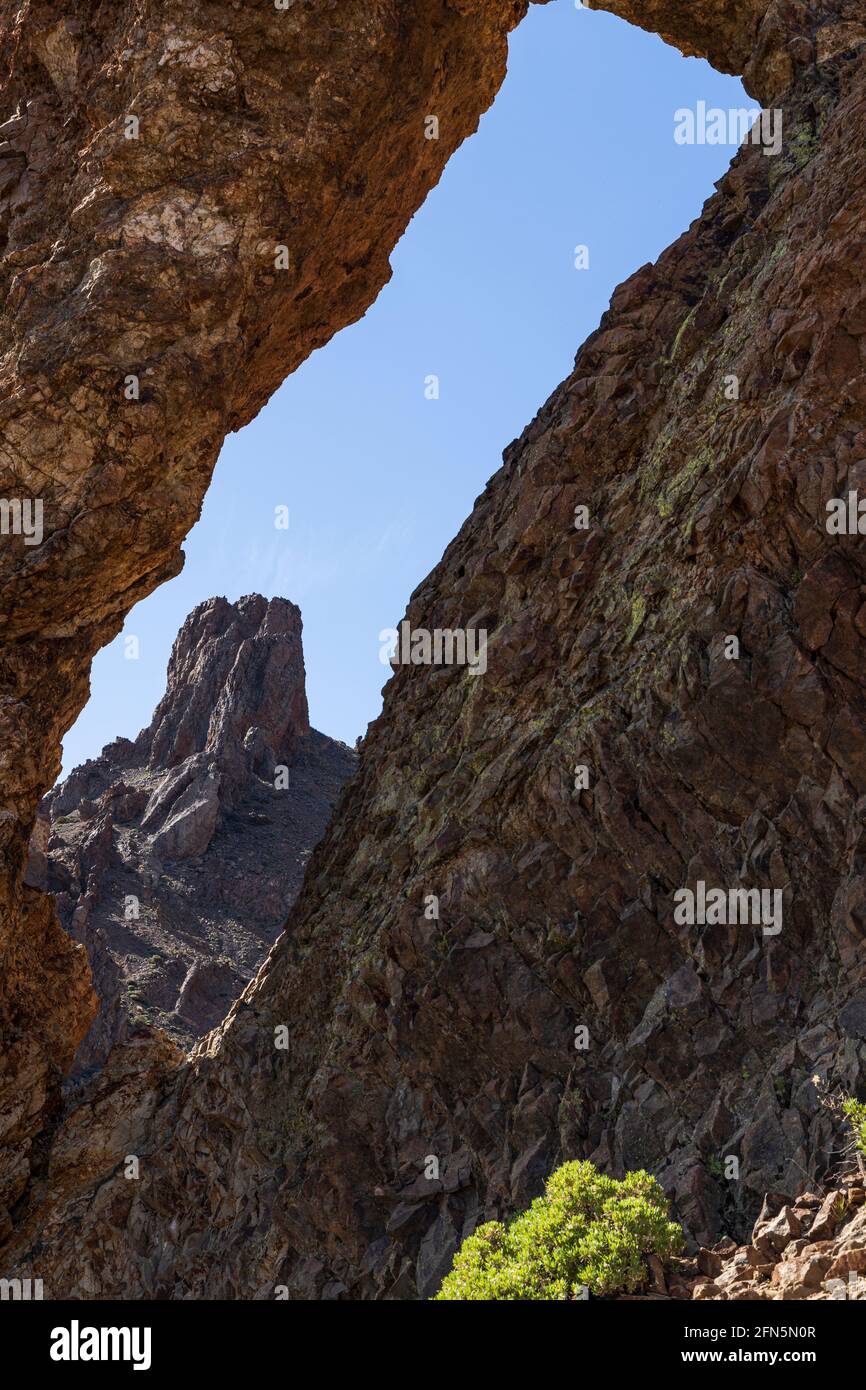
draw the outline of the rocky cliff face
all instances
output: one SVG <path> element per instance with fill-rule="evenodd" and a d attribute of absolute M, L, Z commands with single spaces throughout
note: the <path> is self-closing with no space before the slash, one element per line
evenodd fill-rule
<path fill-rule="evenodd" d="M 861 256 L 866 206 L 866 30 L 859 5 L 840 0 L 716 6 L 659 1 L 640 14 L 677 43 L 747 72 L 751 91 L 784 114 L 784 143 L 777 157 L 748 144 L 687 235 L 623 285 L 568 376 L 514 446 L 437 568 L 411 598 L 411 628 L 486 631 L 485 674 L 457 665 L 397 665 L 353 782 L 313 859 L 289 924 L 253 985 L 185 1066 L 166 1056 L 160 1036 L 142 1033 L 110 1059 L 102 1080 L 58 1131 L 6 1256 L 58 1296 L 271 1298 L 278 1286 L 304 1297 L 410 1297 L 433 1292 L 457 1243 L 477 1220 L 523 1207 L 561 1156 L 586 1155 L 607 1168 L 652 1167 L 697 1241 L 747 1234 L 767 1189 L 796 1192 L 836 1160 L 837 1136 L 815 1093 L 815 1073 L 851 1092 L 866 1084 L 866 959 L 861 829 L 866 783 L 866 678 L 861 657 L 866 579 L 860 535 L 828 531 L 827 504 L 866 486 L 866 320 Z M 707 892 L 767 894 L 748 922 L 682 916 L 683 892 L 703 902 Z M 124 1151 L 140 1155 L 140 1179 L 127 1181 L 118 1165 Z M 464 19 L 487 8 L 459 3 Z"/>
<path fill-rule="evenodd" d="M 504 76 L 507 34 L 527 10 L 527 0 L 294 0 L 285 6 L 163 0 L 82 7 L 77 0 L 0 0 L 0 498 L 7 503 L 0 544 L 0 1232 L 34 1172 L 41 1172 L 62 1081 L 96 1008 L 84 953 L 60 928 L 49 899 L 26 888 L 23 877 L 38 801 L 57 780 L 62 736 L 86 702 L 91 657 L 117 633 L 129 608 L 182 565 L 181 541 L 195 520 L 224 436 L 250 420 L 289 371 L 340 328 L 362 315 L 390 274 L 389 253 L 456 147 L 475 127 Z M 426 116 L 439 116 L 439 139 L 425 139 Z"/>
<path fill-rule="evenodd" d="M 87 948 L 100 1010 L 77 1054 L 73 1077 L 79 1079 L 103 1065 L 110 1049 L 143 1020 L 158 1024 L 183 1048 L 219 1022 L 262 962 L 296 896 L 310 852 L 322 834 L 342 784 L 355 768 L 356 756 L 349 748 L 310 729 L 306 702 L 300 611 L 288 601 L 253 596 L 232 604 L 219 597 L 201 605 L 186 619 L 169 661 L 167 689 L 150 725 L 133 743 L 121 738 L 72 774 L 42 802 L 27 879 L 31 886 L 53 891 L 63 927 Z"/>

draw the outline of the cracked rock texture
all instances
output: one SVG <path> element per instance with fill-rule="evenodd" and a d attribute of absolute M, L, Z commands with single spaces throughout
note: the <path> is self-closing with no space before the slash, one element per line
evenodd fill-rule
<path fill-rule="evenodd" d="M 166 692 L 150 725 L 133 741 L 118 739 L 72 774 L 42 801 L 27 878 L 31 886 L 53 891 L 63 927 L 86 946 L 100 1003 L 98 1015 L 77 1054 L 73 1077 L 83 1078 L 103 1064 L 111 1048 L 143 1019 L 159 1025 L 183 1048 L 221 1021 L 281 930 L 299 888 L 309 854 L 323 832 L 340 789 L 357 764 L 355 754 L 344 745 L 309 728 L 299 609 L 285 600 L 252 595 L 234 605 L 219 597 L 200 605 L 185 622 L 171 651 Z"/>
<path fill-rule="evenodd" d="M 0 499 L 42 508 L 42 544 L 4 529 L 0 545 L 0 1234 L 34 1174 L 42 1171 L 62 1079 L 96 1011 L 84 949 L 62 932 L 49 899 L 25 886 L 23 875 L 38 802 L 57 780 L 62 735 L 86 702 L 91 657 L 119 631 L 128 609 L 182 566 L 181 541 L 195 521 L 224 435 L 249 422 L 290 370 L 368 307 L 390 275 L 389 253 L 456 147 L 475 127 L 504 77 L 507 33 L 525 13 L 529 0 L 295 0 L 287 9 L 222 0 L 148 0 L 81 6 L 77 0 L 0 1 Z M 425 117 L 439 114 L 439 140 L 425 139 Z"/>
<path fill-rule="evenodd" d="M 862 1171 L 848 1175 L 848 1180 L 817 1192 L 805 1192 L 795 1199 L 779 1192 L 767 1193 L 748 1244 L 738 1248 L 733 1241 L 721 1241 L 712 1250 L 700 1249 L 697 1258 L 698 1277 L 691 1286 L 693 1299 L 751 1301 L 866 1300 L 866 1194 Z"/>
<path fill-rule="evenodd" d="M 778 1191 L 766 1193 L 748 1242 L 741 1245 L 725 1236 L 709 1248 L 702 1247 L 690 1258 L 674 1259 L 666 1271 L 655 1257 L 649 1259 L 645 1291 L 620 1296 L 622 1301 L 670 1300 L 777 1301 L 866 1301 L 866 1195 L 862 1158 L 858 1166 L 848 1165 L 817 1191 L 803 1191 L 795 1198 Z"/>
<path fill-rule="evenodd" d="M 745 72 L 752 92 L 784 110 L 784 150 L 774 159 L 748 144 L 681 241 L 622 285 L 569 375 L 513 446 L 441 562 L 410 599 L 413 627 L 488 629 L 487 674 L 458 667 L 398 667 L 336 816 L 312 858 L 300 897 L 258 977 L 185 1065 L 163 1056 L 158 1033 L 119 1049 L 44 1153 L 5 1263 L 43 1279 L 52 1297 L 273 1298 L 278 1287 L 311 1299 L 429 1296 L 473 1223 L 524 1207 L 562 1156 L 588 1156 L 611 1172 L 642 1165 L 658 1174 L 695 1242 L 747 1235 L 766 1191 L 797 1193 L 837 1161 L 837 1139 L 811 1077 L 860 1093 L 866 1086 L 866 882 L 861 831 L 866 794 L 866 574 L 860 537 L 827 533 L 826 502 L 866 487 L 866 301 L 863 284 L 866 102 L 862 8 L 845 0 L 714 6 L 668 2 L 639 8 L 671 40 Z M 674 917 L 674 893 L 699 882 L 780 892 L 785 924 L 777 936 L 753 926 L 683 926 Z M 120 1067 L 134 1119 L 112 1105 L 111 1068 Z M 469 26 L 498 7 L 460 3 L 445 9 Z M 87 1134 L 93 1147 L 76 1178 L 74 1134 Z M 141 1159 L 138 1181 L 125 1180 L 119 1164 L 130 1150 Z M 434 38 L 429 12 L 393 5 L 427 31 Z M 723 1176 L 728 1156 L 739 1159 L 739 1182 Z"/>

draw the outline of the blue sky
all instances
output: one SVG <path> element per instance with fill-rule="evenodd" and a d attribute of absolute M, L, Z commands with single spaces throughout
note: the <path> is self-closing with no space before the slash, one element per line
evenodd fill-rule
<path fill-rule="evenodd" d="M 148 722 L 164 687 L 171 642 L 190 609 L 215 593 L 234 599 L 251 592 L 286 596 L 302 607 L 309 704 L 314 726 L 349 743 L 378 715 L 387 670 L 379 661 L 379 630 L 398 625 L 413 587 L 433 568 L 501 460 L 502 451 L 571 369 L 576 351 L 598 322 L 616 285 L 673 241 L 697 215 L 733 155 L 732 148 L 676 144 L 674 112 L 702 100 L 726 108 L 747 105 L 741 85 L 609 15 L 577 9 L 573 0 L 555 0 L 532 11 L 511 38 L 508 78 L 476 135 L 457 152 L 392 255 L 393 277 L 362 320 L 340 333 L 287 380 L 254 422 L 225 442 L 200 521 L 187 538 L 185 571 L 132 609 L 122 633 L 94 661 L 91 700 L 64 740 L 64 774 L 120 734 L 132 737 Z M 590 270 L 575 270 L 574 247 L 589 246 Z M 124 658 L 125 634 L 140 638 L 139 660 Z M 274 509 L 289 506 L 289 529 L 274 528 Z M 425 378 L 439 376 L 439 400 L 425 398 Z"/>

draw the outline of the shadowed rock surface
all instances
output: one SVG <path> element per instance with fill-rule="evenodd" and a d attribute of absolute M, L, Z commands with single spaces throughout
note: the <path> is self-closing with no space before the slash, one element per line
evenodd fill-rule
<path fill-rule="evenodd" d="M 323 832 L 342 784 L 356 767 L 356 755 L 344 745 L 310 729 L 306 701 L 300 612 L 291 602 L 254 595 L 232 604 L 219 597 L 200 605 L 185 622 L 171 651 L 166 692 L 149 727 L 133 742 L 121 738 L 74 772 L 42 802 L 27 882 L 54 893 L 63 927 L 86 946 L 101 1007 L 77 1055 L 73 1075 L 77 1080 L 103 1064 L 112 1045 L 128 1037 L 130 1018 L 158 1024 L 184 1048 L 223 1018 L 281 930 L 299 888 L 309 854 Z"/>
<path fill-rule="evenodd" d="M 51 1296 L 272 1298 L 278 1286 L 309 1298 L 428 1297 L 474 1223 L 524 1207 L 562 1156 L 588 1156 L 611 1173 L 643 1165 L 657 1173 L 696 1242 L 748 1233 L 766 1191 L 797 1193 L 837 1161 L 835 1131 L 815 1092 L 813 1074 L 853 1092 L 866 1086 L 866 927 L 861 823 L 866 795 L 866 671 L 862 661 L 866 580 L 861 537 L 828 534 L 826 502 L 866 486 L 866 311 L 862 264 L 866 209 L 866 38 L 860 5 L 841 0 L 712 6 L 668 3 L 641 9 L 690 52 L 726 51 L 760 100 L 784 109 L 784 151 L 775 159 L 747 145 L 694 225 L 675 246 L 620 287 L 569 376 L 514 445 L 442 561 L 409 601 L 412 627 L 488 629 L 487 674 L 456 667 L 398 667 L 336 815 L 314 855 L 287 930 L 226 1020 L 180 1065 L 160 1035 L 143 1033 L 111 1056 L 102 1079 L 56 1134 L 6 1262 L 44 1279 Z M 782 893 L 784 929 L 767 937 L 758 925 L 681 925 L 674 916 L 674 893 L 701 883 Z M 117 1166 L 125 1150 L 141 1156 L 140 1181 L 125 1181 Z M 729 1154 L 739 1158 L 739 1182 L 719 1176 Z M 589 1050 L 574 1048 L 579 1027 L 589 1028 Z M 574 527 L 583 504 L 591 525 Z"/>
<path fill-rule="evenodd" d="M 529 0 L 299 0 L 284 9 L 232 0 L 131 0 L 82 6 L 79 0 L 0 1 L 0 498 L 43 507 L 41 545 L 12 530 L 0 542 L 0 1233 L 35 1172 L 42 1172 L 63 1078 L 97 1009 L 84 951 L 60 928 L 51 900 L 23 883 L 38 801 L 58 779 L 62 738 L 87 700 L 92 656 L 120 631 L 126 612 L 182 566 L 181 541 L 197 518 L 224 436 L 248 423 L 288 373 L 339 329 L 361 316 L 390 276 L 389 254 L 457 146 L 473 131 L 504 77 L 507 33 L 525 14 Z M 425 119 L 432 110 L 440 117 L 439 140 L 425 139 Z"/>

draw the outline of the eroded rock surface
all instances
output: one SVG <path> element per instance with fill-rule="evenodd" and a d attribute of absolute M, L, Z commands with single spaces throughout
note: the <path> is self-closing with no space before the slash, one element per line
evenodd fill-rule
<path fill-rule="evenodd" d="M 398 667 L 341 807 L 314 856 L 287 931 L 224 1024 L 199 1045 L 191 1066 L 141 1067 L 134 1144 L 142 1174 L 130 1183 L 113 1163 L 110 1113 L 101 1169 L 63 1188 L 49 1175 L 8 1249 L 7 1262 L 44 1279 L 52 1296 L 273 1298 L 278 1286 L 302 1297 L 425 1297 L 435 1290 L 458 1242 L 478 1220 L 524 1207 L 562 1156 L 588 1156 L 609 1171 L 644 1165 L 658 1174 L 695 1242 L 748 1235 L 766 1191 L 797 1193 L 836 1161 L 836 1135 L 815 1091 L 815 1073 L 850 1092 L 866 1085 L 866 937 L 861 823 L 866 792 L 866 673 L 862 660 L 866 579 L 860 536 L 827 533 L 827 501 L 866 487 L 866 305 L 864 287 L 866 72 L 860 8 L 843 0 L 780 3 L 719 7 L 671 3 L 643 9 L 689 52 L 729 43 L 732 14 L 745 19 L 729 61 L 748 70 L 754 91 L 784 109 L 784 148 L 774 159 L 747 145 L 688 234 L 622 286 L 569 376 L 514 445 L 439 566 L 412 596 L 407 616 L 415 629 L 483 628 L 490 634 L 485 675 L 460 667 Z M 781 894 L 783 929 L 766 935 L 760 925 L 687 925 L 674 916 L 676 892 L 702 883 Z M 99 1083 L 83 1103 L 95 1117 L 111 1095 Z M 574 526 L 577 506 L 588 507 L 589 527 Z M 76 1112 L 56 1134 L 61 1154 Z M 723 1174 L 733 1154 L 740 1180 Z"/>
<path fill-rule="evenodd" d="M 24 887 L 23 875 L 37 804 L 59 774 L 61 737 L 86 702 L 91 657 L 118 632 L 129 608 L 182 565 L 181 541 L 195 521 L 224 435 L 246 423 L 306 355 L 364 312 L 390 274 L 389 253 L 457 145 L 473 130 L 504 76 L 507 33 L 525 13 L 529 0 L 298 0 L 285 8 L 227 0 L 166 0 L 83 7 L 74 0 L 0 0 L 0 497 L 19 508 L 4 518 L 0 557 L 0 1230 L 44 1158 L 39 1135 L 51 1126 L 61 1081 L 96 1010 L 84 953 L 58 925 L 49 899 Z M 424 137 L 429 113 L 439 116 L 439 139 Z"/>
<path fill-rule="evenodd" d="M 705 1300 L 807 1301 L 812 1300 L 866 1300 L 866 1194 L 863 1171 L 857 1171 L 843 1181 L 816 1192 L 805 1192 L 795 1199 L 779 1192 L 766 1194 L 749 1243 L 739 1247 L 732 1241 L 719 1242 L 713 1249 L 697 1252 L 698 1277 L 692 1283 L 692 1299 Z"/>
<path fill-rule="evenodd" d="M 357 764 L 351 749 L 309 728 L 299 611 L 291 602 L 253 595 L 232 604 L 219 597 L 200 605 L 185 622 L 171 651 L 166 692 L 150 725 L 133 741 L 120 738 L 76 771 L 42 801 L 27 878 L 31 886 L 53 891 L 64 928 L 88 949 L 100 1011 L 77 1054 L 73 1077 L 79 1080 L 103 1064 L 110 1050 L 141 1019 L 159 1025 L 183 1048 L 221 1021 L 274 942 L 298 891 L 309 854 L 323 832 L 340 789 Z"/>

